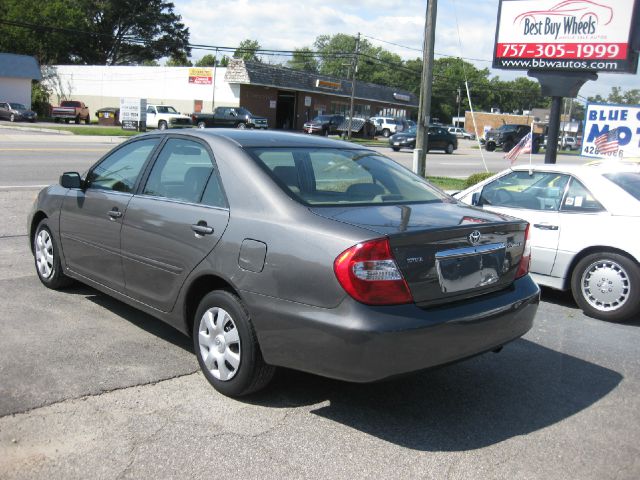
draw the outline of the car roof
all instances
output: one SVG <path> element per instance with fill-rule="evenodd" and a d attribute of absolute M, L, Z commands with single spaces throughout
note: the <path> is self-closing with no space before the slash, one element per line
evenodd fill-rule
<path fill-rule="evenodd" d="M 227 140 L 241 147 L 253 148 L 258 147 L 269 147 L 273 148 L 284 147 L 302 147 L 335 148 L 371 151 L 370 149 L 348 142 L 316 136 L 312 136 L 301 133 L 264 130 L 221 128 L 214 129 L 192 129 L 156 131 L 148 133 L 147 135 L 185 135 L 205 139 L 210 141 Z"/>
<path fill-rule="evenodd" d="M 510 168 L 515 171 L 527 171 L 531 170 L 536 171 L 547 171 L 573 174 L 577 175 L 582 174 L 587 175 L 596 174 L 600 175 L 604 173 L 627 171 L 633 172 L 640 171 L 640 163 L 629 161 L 595 160 L 585 164 L 534 164 L 530 166 L 525 164 L 512 167 Z"/>

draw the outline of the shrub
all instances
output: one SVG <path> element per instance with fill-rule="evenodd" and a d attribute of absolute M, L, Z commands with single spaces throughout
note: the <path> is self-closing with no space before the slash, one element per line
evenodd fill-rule
<path fill-rule="evenodd" d="M 472 186 L 494 175 L 496 173 L 490 172 L 483 172 L 481 173 L 476 173 L 469 176 L 466 180 L 465 184 L 465 188 L 471 187 Z"/>

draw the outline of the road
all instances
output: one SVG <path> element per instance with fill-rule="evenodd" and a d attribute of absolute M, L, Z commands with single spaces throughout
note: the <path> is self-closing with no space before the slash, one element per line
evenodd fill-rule
<path fill-rule="evenodd" d="M 500 354 L 486 354 L 455 365 L 373 385 L 350 384 L 284 370 L 266 391 L 243 400 L 231 400 L 215 392 L 200 373 L 188 339 L 156 320 L 87 287 L 79 286 L 56 293 L 39 284 L 27 245 L 25 217 L 39 184 L 54 181 L 63 169 L 83 170 L 98 157 L 107 144 L 61 142 L 61 150 L 46 154 L 50 144 L 31 135 L 23 143 L 33 150 L 30 154 L 6 149 L 21 142 L 7 139 L 0 130 L 0 203 L 5 213 L 0 220 L 0 394 L 0 479 L 170 478 L 281 478 L 472 479 L 637 479 L 640 472 L 640 319 L 623 324 L 604 323 L 584 316 L 568 295 L 545 290 L 534 328 L 525 337 L 506 346 Z"/>

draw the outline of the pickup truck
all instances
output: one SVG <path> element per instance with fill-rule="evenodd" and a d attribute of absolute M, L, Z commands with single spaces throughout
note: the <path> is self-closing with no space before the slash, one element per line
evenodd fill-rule
<path fill-rule="evenodd" d="M 209 114 L 205 113 L 193 113 L 191 116 L 192 123 L 199 128 L 217 127 L 230 128 L 249 128 L 268 129 L 267 119 L 263 117 L 259 117 L 253 114 L 248 110 L 242 107 L 217 107 L 214 112 Z"/>
<path fill-rule="evenodd" d="M 192 123 L 190 117 L 177 111 L 173 106 L 167 105 L 147 104 L 146 123 L 146 127 L 156 128 L 160 130 L 164 130 L 168 128 L 177 128 L 190 127 Z"/>
<path fill-rule="evenodd" d="M 67 123 L 72 120 L 77 124 L 81 124 L 79 123 L 84 120 L 86 124 L 91 124 L 91 119 L 89 109 L 83 102 L 70 100 L 60 102 L 60 106 L 52 107 L 51 116 L 55 122 L 59 122 L 62 120 Z"/>
<path fill-rule="evenodd" d="M 487 151 L 493 151 L 500 146 L 505 153 L 510 151 L 521 139 L 531 131 L 530 125 L 506 124 L 497 129 L 493 129 L 487 132 L 485 136 L 485 147 Z M 543 138 L 540 134 L 534 133 L 532 140 L 532 153 L 538 153 L 539 149 L 543 142 Z"/>

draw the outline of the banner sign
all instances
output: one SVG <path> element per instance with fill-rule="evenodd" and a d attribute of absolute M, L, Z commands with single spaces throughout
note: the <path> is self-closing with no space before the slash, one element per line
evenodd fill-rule
<path fill-rule="evenodd" d="M 211 68 L 200 68 L 196 67 L 194 68 L 189 68 L 188 75 L 188 80 L 189 84 L 212 85 L 213 71 Z"/>
<path fill-rule="evenodd" d="M 631 38 L 633 31 L 634 8 L 639 8 L 640 0 L 501 0 L 499 8 L 493 64 L 493 68 L 506 69 L 579 71 L 589 72 L 636 73 L 639 54 L 632 51 Z"/>
<path fill-rule="evenodd" d="M 124 98 L 120 98 L 120 108 L 119 119 L 123 130 L 146 131 L 146 121 L 147 99 L 133 98 Z"/>
<path fill-rule="evenodd" d="M 619 105 L 592 103 L 587 106 L 585 114 L 585 124 L 582 151 L 583 156 L 598 158 L 613 158 L 618 159 L 635 157 L 640 159 L 640 105 Z"/>

